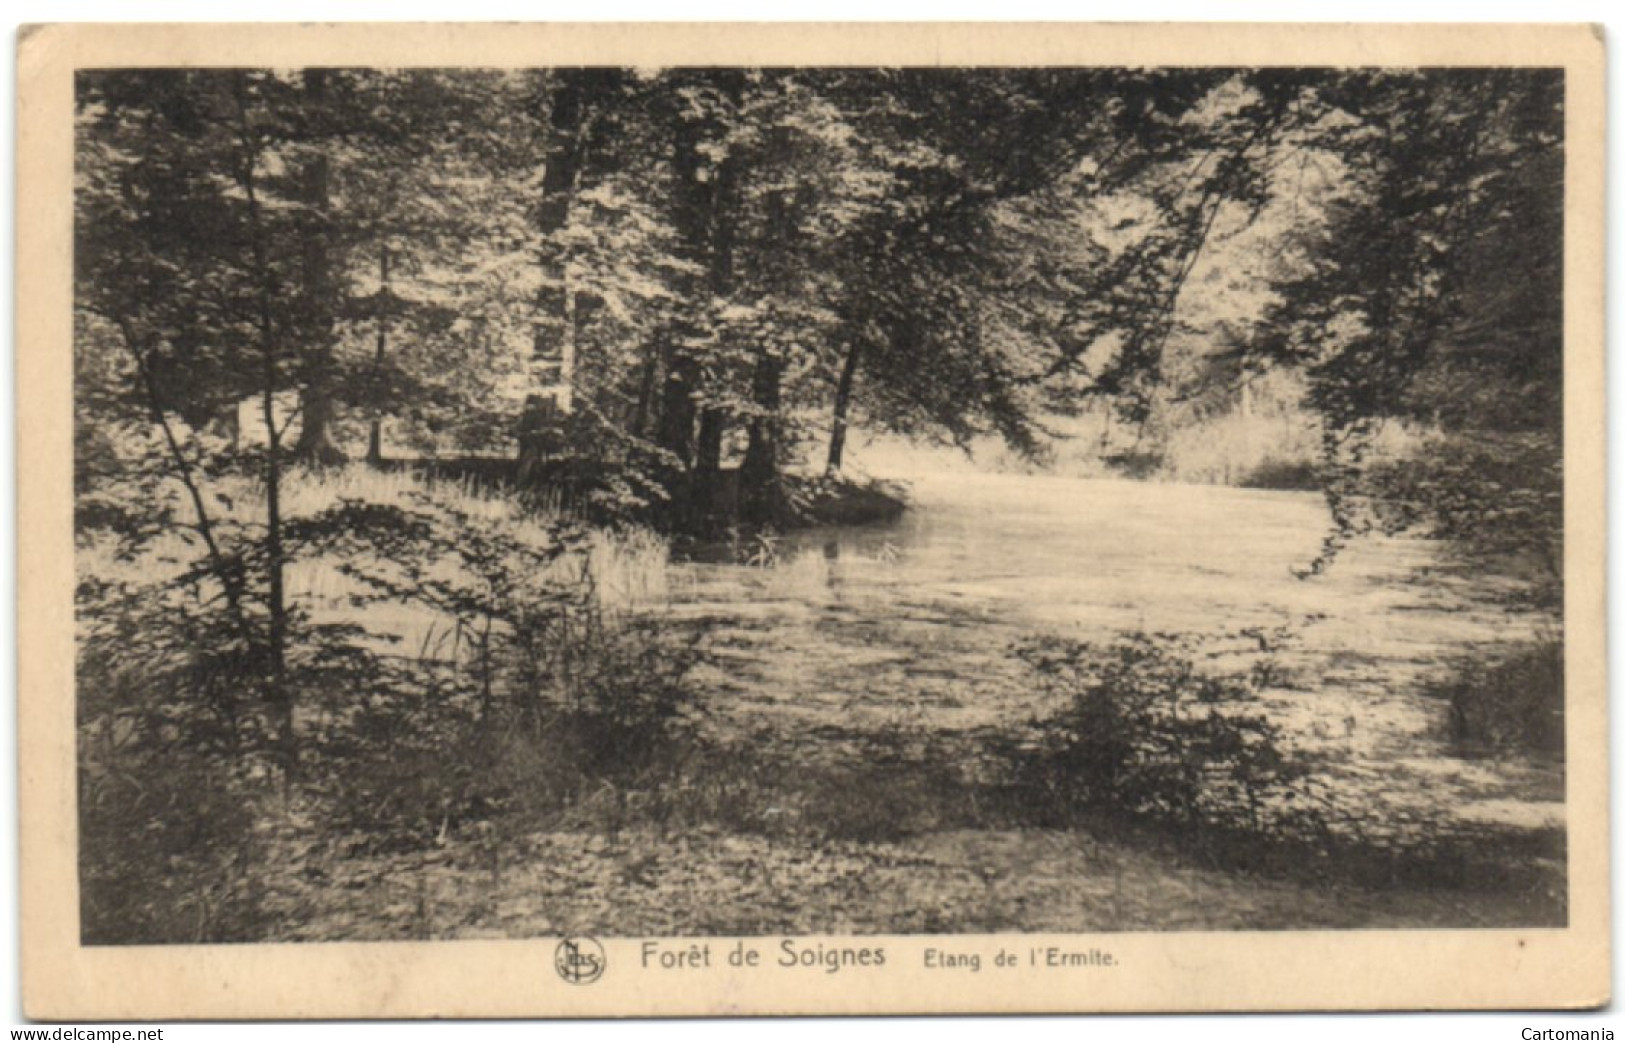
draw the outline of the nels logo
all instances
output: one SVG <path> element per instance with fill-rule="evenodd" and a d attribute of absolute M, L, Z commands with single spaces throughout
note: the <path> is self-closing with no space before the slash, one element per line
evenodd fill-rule
<path fill-rule="evenodd" d="M 597 981 L 603 974 L 606 964 L 605 955 L 601 945 L 594 939 L 588 937 L 562 938 L 555 952 L 555 968 L 561 978 L 570 984 L 587 985 Z"/>

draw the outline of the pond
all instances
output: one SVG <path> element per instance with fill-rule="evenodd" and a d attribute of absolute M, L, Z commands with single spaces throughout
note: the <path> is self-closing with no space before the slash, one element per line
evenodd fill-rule
<path fill-rule="evenodd" d="M 798 756 L 836 756 L 842 741 L 900 728 L 970 740 L 985 729 L 1007 728 L 1054 709 L 1011 648 L 1036 632 L 1103 643 L 1131 630 L 1193 637 L 1216 669 L 1240 669 L 1266 651 L 1280 664 L 1263 703 L 1298 748 L 1333 763 L 1351 798 L 1535 827 L 1561 822 L 1562 771 L 1516 757 L 1476 761 L 1456 756 L 1442 735 L 1443 704 L 1420 690 L 1427 678 L 1444 676 L 1464 657 L 1486 655 L 1536 635 L 1539 623 L 1497 601 L 1508 585 L 1452 567 L 1427 540 L 1373 536 L 1357 539 L 1321 574 L 1299 578 L 1330 529 L 1328 510 L 1318 494 L 1043 476 L 943 473 L 918 476 L 910 485 L 911 508 L 894 524 L 810 531 L 729 550 L 728 560 L 672 564 L 667 588 L 674 612 L 711 621 L 711 716 L 718 726 L 796 745 Z"/>

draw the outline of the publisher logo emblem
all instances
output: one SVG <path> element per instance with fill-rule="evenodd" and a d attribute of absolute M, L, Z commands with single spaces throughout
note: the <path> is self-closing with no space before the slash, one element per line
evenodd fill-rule
<path fill-rule="evenodd" d="M 555 951 L 555 968 L 562 979 L 570 984 L 585 985 L 596 982 L 603 974 L 606 963 L 605 955 L 601 945 L 594 939 L 587 937 L 563 938 Z"/>

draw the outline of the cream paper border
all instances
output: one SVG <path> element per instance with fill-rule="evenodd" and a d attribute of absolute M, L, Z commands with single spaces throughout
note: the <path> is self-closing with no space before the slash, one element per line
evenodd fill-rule
<path fill-rule="evenodd" d="M 23 27 L 18 38 L 17 348 L 19 749 L 22 963 L 24 1010 L 35 1019 L 328 1018 L 1069 1011 L 1516 1008 L 1590 1007 L 1608 1002 L 1610 981 L 1604 556 L 1603 205 L 1604 62 L 1600 27 L 1470 25 L 934 24 L 638 24 L 60 25 Z M 78 942 L 74 758 L 71 386 L 72 103 L 75 68 L 154 65 L 286 67 L 324 65 L 519 67 L 576 64 L 1561 66 L 1567 70 L 1565 380 L 1567 722 L 1570 925 L 1567 929 L 1355 931 L 799 938 L 798 942 L 884 947 L 887 965 L 828 972 L 773 967 L 779 938 L 754 939 L 765 967 L 731 970 L 724 957 L 738 939 L 713 939 L 710 971 L 639 971 L 639 939 L 605 939 L 608 972 L 593 986 L 566 985 L 552 970 L 556 940 L 84 948 Z M 1047 948 L 1110 951 L 1117 965 L 1057 971 L 994 969 L 995 953 Z M 927 946 L 981 953 L 980 974 L 923 970 Z"/>

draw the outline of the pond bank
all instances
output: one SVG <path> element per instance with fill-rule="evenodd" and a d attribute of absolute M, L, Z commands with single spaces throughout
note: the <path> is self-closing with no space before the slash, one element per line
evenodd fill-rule
<path fill-rule="evenodd" d="M 746 527 L 781 532 L 815 527 L 872 525 L 895 522 L 908 507 L 907 489 L 902 483 L 835 476 L 788 474 L 779 476 L 779 508 L 771 525 L 742 525 L 739 469 L 722 468 L 700 483 L 694 475 L 686 509 L 651 514 L 643 520 L 664 531 L 687 530 L 687 539 L 716 540 Z M 591 519 L 593 495 L 606 492 L 608 476 L 582 460 L 522 461 L 506 457 L 452 457 L 436 459 L 392 460 L 382 463 L 387 470 L 417 471 L 432 480 L 460 482 L 485 490 L 511 490 L 545 503 L 582 509 Z"/>

